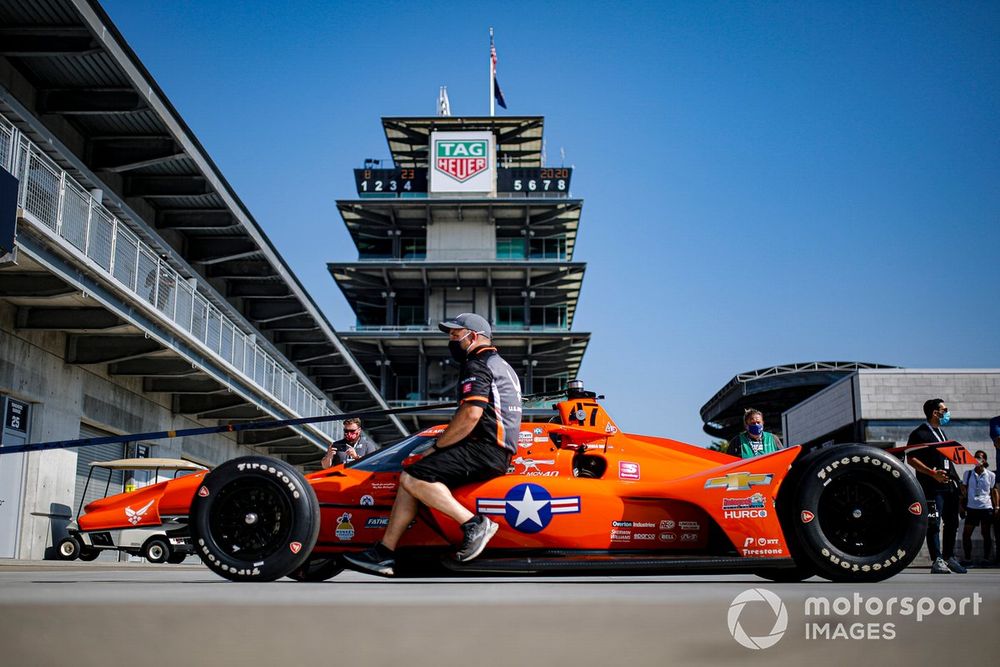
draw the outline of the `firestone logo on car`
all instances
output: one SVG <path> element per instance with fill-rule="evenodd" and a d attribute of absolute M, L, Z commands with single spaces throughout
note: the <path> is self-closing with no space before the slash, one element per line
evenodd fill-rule
<path fill-rule="evenodd" d="M 435 169 L 449 176 L 459 182 L 464 182 L 488 169 L 488 142 L 484 140 L 436 140 L 434 149 L 435 163 Z"/>

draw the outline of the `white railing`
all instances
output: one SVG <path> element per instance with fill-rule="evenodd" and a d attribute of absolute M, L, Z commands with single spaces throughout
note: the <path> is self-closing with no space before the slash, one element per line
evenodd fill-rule
<path fill-rule="evenodd" d="M 255 336 L 244 331 L 197 290 L 195 280 L 184 277 L 159 257 L 155 251 L 103 206 L 85 189 L 26 138 L 4 117 L 0 115 L 0 164 L 19 179 L 18 205 L 25 213 L 25 219 L 44 227 L 72 254 L 82 259 L 96 272 L 148 305 L 160 319 L 181 330 L 218 360 L 262 389 L 264 393 L 300 418 L 333 414 L 325 398 L 303 384 L 255 341 Z M 334 422 L 312 425 L 331 439 L 337 437 Z"/>

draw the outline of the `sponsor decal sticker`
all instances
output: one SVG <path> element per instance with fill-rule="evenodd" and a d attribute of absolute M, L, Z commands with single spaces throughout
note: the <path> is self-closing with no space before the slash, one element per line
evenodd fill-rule
<path fill-rule="evenodd" d="M 372 483 L 371 488 L 374 490 L 395 490 L 397 487 L 397 483 L 393 482 L 377 482 Z"/>
<path fill-rule="evenodd" d="M 347 541 L 352 540 L 355 534 L 355 530 L 351 522 L 352 514 L 345 512 L 337 519 L 338 523 L 335 530 L 335 534 L 338 539 L 342 541 Z"/>
<path fill-rule="evenodd" d="M 205 486 L 201 486 L 198 492 L 199 497 L 208 497 L 210 493 L 209 489 Z"/>
<path fill-rule="evenodd" d="M 615 434 L 619 431 L 616 426 L 609 422 L 605 428 L 605 433 L 611 435 Z"/>
<path fill-rule="evenodd" d="M 533 432 L 535 436 L 539 436 L 543 435 L 544 431 L 541 427 L 536 427 Z"/>
<path fill-rule="evenodd" d="M 580 513 L 581 509 L 580 496 L 554 497 L 542 486 L 530 483 L 524 483 L 511 487 L 503 498 L 476 498 L 477 513 L 488 515 L 503 515 L 508 525 L 521 533 L 536 533 L 545 529 L 556 515 Z"/>
<path fill-rule="evenodd" d="M 520 431 L 518 438 L 518 444 L 522 446 L 530 446 L 533 437 L 531 431 Z"/>
<path fill-rule="evenodd" d="M 679 539 L 683 542 L 691 542 L 699 540 L 699 535 L 696 533 L 682 533 Z"/>
<path fill-rule="evenodd" d="M 813 521 L 816 515 L 810 511 L 806 510 L 801 510 L 800 516 L 802 523 L 807 524 Z"/>
<path fill-rule="evenodd" d="M 766 509 L 743 509 L 739 510 L 728 510 L 723 512 L 724 519 L 760 519 L 765 518 L 769 515 Z"/>
<path fill-rule="evenodd" d="M 153 504 L 154 500 L 150 500 L 146 505 L 137 510 L 134 510 L 129 506 L 125 508 L 125 513 L 128 520 L 133 526 L 138 524 Z"/>
<path fill-rule="evenodd" d="M 671 542 L 676 541 L 677 537 L 676 533 L 667 532 L 665 533 L 660 533 L 659 538 L 662 541 L 667 542 Z"/>
<path fill-rule="evenodd" d="M 722 477 L 712 478 L 706 481 L 704 488 L 709 489 L 721 488 L 729 491 L 742 490 L 749 490 L 754 486 L 767 486 L 771 484 L 773 477 L 773 473 L 758 473 L 739 472 L 728 474 Z"/>
<path fill-rule="evenodd" d="M 678 524 L 681 530 L 699 531 L 701 530 L 700 523 L 693 521 L 680 521 Z"/>
<path fill-rule="evenodd" d="M 742 498 L 723 498 L 722 509 L 726 510 L 733 509 L 756 508 L 764 508 L 766 505 L 766 500 L 762 493 L 756 493 L 748 497 Z"/>
<path fill-rule="evenodd" d="M 922 503 L 916 502 L 909 506 L 908 511 L 912 514 L 919 516 L 923 513 Z"/>
<path fill-rule="evenodd" d="M 294 554 L 298 554 L 302 547 L 302 543 L 295 541 L 289 544 L 290 551 Z"/>
<path fill-rule="evenodd" d="M 554 459 L 536 459 L 519 456 L 511 460 L 512 464 L 523 466 L 519 474 L 529 476 L 557 477 L 560 472 L 553 470 L 543 471 L 538 466 L 540 465 L 547 466 L 556 464 Z"/>
<path fill-rule="evenodd" d="M 472 383 L 465 383 L 462 387 L 462 392 L 463 394 L 467 394 L 471 392 L 472 390 Z"/>
<path fill-rule="evenodd" d="M 638 463 L 621 461 L 619 463 L 619 478 L 629 480 L 640 480 L 640 466 Z"/>
<path fill-rule="evenodd" d="M 631 541 L 631 531 L 627 530 L 614 530 L 614 529 L 610 531 L 610 537 L 611 541 Z"/>
<path fill-rule="evenodd" d="M 671 520 L 661 520 L 659 526 L 661 530 L 671 530 L 675 528 L 676 524 L 675 520 Z"/>
<path fill-rule="evenodd" d="M 375 504 L 373 496 L 365 494 L 360 499 L 360 506 L 372 506 Z"/>
<path fill-rule="evenodd" d="M 652 541 L 656 540 L 656 533 L 637 533 L 633 536 L 635 540 Z"/>
<path fill-rule="evenodd" d="M 386 528 L 389 520 L 388 517 L 371 517 L 366 520 L 365 528 L 371 529 Z"/>

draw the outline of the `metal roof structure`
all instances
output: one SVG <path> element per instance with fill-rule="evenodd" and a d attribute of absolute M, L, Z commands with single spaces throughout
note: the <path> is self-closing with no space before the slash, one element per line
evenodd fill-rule
<path fill-rule="evenodd" d="M 446 222 L 466 220 L 481 220 L 496 227 L 500 234 L 520 235 L 522 230 L 530 233 L 533 238 L 564 237 L 566 241 L 566 258 L 572 260 L 581 217 L 583 203 L 582 199 L 464 199 L 425 198 L 421 199 L 376 199 L 338 200 L 337 205 L 349 232 L 359 250 L 364 240 L 382 240 L 389 230 L 422 231 L 435 222 Z"/>
<path fill-rule="evenodd" d="M 498 161 L 501 165 L 512 167 L 542 167 L 542 143 L 544 117 L 537 116 L 477 117 L 431 116 L 427 117 L 383 117 L 382 122 L 391 154 L 396 167 L 427 167 L 430 133 L 436 131 L 493 131 L 496 137 Z"/>
<path fill-rule="evenodd" d="M 711 436 L 728 440 L 743 430 L 743 410 L 751 407 L 762 411 L 767 419 L 767 429 L 773 431 L 780 428 L 780 417 L 781 413 L 849 374 L 860 369 L 873 369 L 896 368 L 893 366 L 875 363 L 840 361 L 806 362 L 778 365 L 737 374 L 718 391 L 700 410 L 704 431 Z"/>
<path fill-rule="evenodd" d="M 198 140 L 96 0 L 5 0 L 0 6 L 0 110 L 83 187 L 101 189 L 105 208 L 134 227 L 133 231 L 179 273 L 190 277 L 219 310 L 263 336 L 261 343 L 281 356 L 344 411 L 389 407 Z M 191 405 L 191 414 L 211 413 L 210 402 L 197 400 L 202 387 L 176 379 L 160 360 L 130 359 L 128 371 L 173 393 L 178 402 Z M 407 430 L 395 416 L 373 422 L 386 436 L 407 434 Z"/>

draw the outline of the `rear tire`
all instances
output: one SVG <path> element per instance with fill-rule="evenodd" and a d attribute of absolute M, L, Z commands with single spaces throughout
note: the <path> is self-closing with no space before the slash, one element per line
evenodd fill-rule
<path fill-rule="evenodd" d="M 101 550 L 87 546 L 82 546 L 78 558 L 83 561 L 88 562 L 95 560 L 99 557 Z"/>
<path fill-rule="evenodd" d="M 234 581 L 271 581 L 283 577 L 303 565 L 310 555 L 317 539 L 320 525 L 319 505 L 313 489 L 295 468 L 286 462 L 265 457 L 251 456 L 228 461 L 207 474 L 194 497 L 190 513 L 190 528 L 195 551 L 208 567 L 221 576 Z"/>
<path fill-rule="evenodd" d="M 922 490 L 912 472 L 897 458 L 878 449 L 861 445 L 830 447 L 809 460 L 793 496 L 794 513 L 789 519 L 803 556 L 807 558 L 820 576 L 838 582 L 868 582 L 884 580 L 903 570 L 918 553 L 926 536 L 927 522 L 927 507 Z"/>

